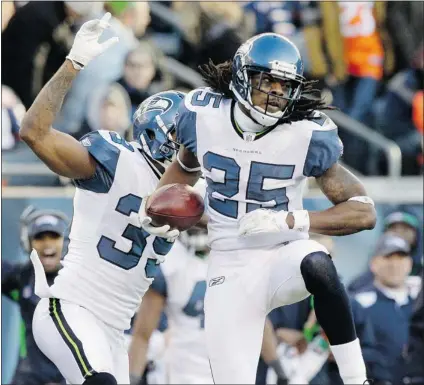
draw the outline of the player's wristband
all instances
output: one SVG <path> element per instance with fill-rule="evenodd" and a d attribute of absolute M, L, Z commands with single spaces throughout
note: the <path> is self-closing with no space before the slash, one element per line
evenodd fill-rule
<path fill-rule="evenodd" d="M 70 58 L 69 55 L 65 58 L 67 59 L 71 62 L 74 68 L 75 69 L 79 71 L 83 69 L 84 69 L 84 65 Z"/>
<path fill-rule="evenodd" d="M 375 206 L 374 202 L 370 197 L 366 196 L 357 196 L 355 197 L 349 198 L 348 201 L 357 201 L 366 204 L 372 204 L 370 205 Z"/>
<path fill-rule="evenodd" d="M 308 232 L 310 227 L 310 223 L 309 214 L 307 210 L 296 210 L 292 212 L 292 214 L 294 218 L 294 223 L 293 230 L 301 232 Z"/>
<path fill-rule="evenodd" d="M 179 152 L 178 152 L 176 157 L 178 162 L 181 167 L 182 168 L 187 172 L 196 172 L 201 171 L 201 167 L 190 168 L 184 165 L 182 161 L 180 160 L 179 156 Z"/>

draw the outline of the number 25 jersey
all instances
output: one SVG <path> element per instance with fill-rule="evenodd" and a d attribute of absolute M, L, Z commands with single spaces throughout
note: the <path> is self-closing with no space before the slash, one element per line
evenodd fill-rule
<path fill-rule="evenodd" d="M 55 297 L 83 306 L 102 321 L 120 331 L 130 328 L 130 321 L 139 305 L 142 297 L 150 285 L 158 262 L 162 260 L 173 245 L 164 239 L 150 235 L 141 228 L 138 219 L 138 213 L 142 200 L 154 190 L 160 176 L 156 169 L 140 151 L 137 142 L 127 143 L 117 133 L 106 131 L 91 132 L 80 140 L 97 162 L 96 174 L 89 180 L 75 180 L 74 212 L 68 250 L 63 262 L 63 267 L 50 290 Z"/>
<path fill-rule="evenodd" d="M 337 133 L 337 126 L 322 112 L 314 112 L 316 119 L 299 121 L 288 124 L 281 124 L 260 134 L 242 133 L 234 119 L 235 101 L 213 92 L 208 87 L 191 91 L 181 105 L 177 119 L 177 137 L 179 142 L 196 155 L 207 183 L 207 207 L 209 218 L 209 238 L 212 249 L 225 250 L 266 247 L 297 239 L 307 239 L 308 235 L 293 230 L 283 233 L 253 235 L 248 237 L 238 237 L 238 221 L 244 214 L 259 208 L 290 211 L 303 209 L 303 195 L 308 176 L 319 177 L 339 159 L 343 147 Z"/>

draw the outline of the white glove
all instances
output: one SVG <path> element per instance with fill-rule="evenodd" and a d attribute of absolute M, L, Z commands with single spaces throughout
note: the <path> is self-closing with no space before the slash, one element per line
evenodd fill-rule
<path fill-rule="evenodd" d="M 239 221 L 239 236 L 246 236 L 263 233 L 275 233 L 284 231 L 289 230 L 288 224 L 286 222 L 288 212 L 282 211 L 277 212 L 265 209 L 258 209 L 244 215 Z"/>
<path fill-rule="evenodd" d="M 120 38 L 116 37 L 111 38 L 100 44 L 98 41 L 104 30 L 110 26 L 109 21 L 111 17 L 111 13 L 106 13 L 101 20 L 97 19 L 89 21 L 83 24 L 79 31 L 77 33 L 71 50 L 67 57 L 67 59 L 71 60 L 76 69 L 80 69 L 87 65 L 90 61 L 118 42 Z"/>
<path fill-rule="evenodd" d="M 149 233 L 158 237 L 167 239 L 168 242 L 173 242 L 177 239 L 181 232 L 177 229 L 171 229 L 170 225 L 166 225 L 159 227 L 154 226 L 150 224 L 152 222 L 152 218 L 148 216 L 145 210 L 147 200 L 146 196 L 142 201 L 138 216 L 139 216 L 140 224 L 143 229 Z"/>

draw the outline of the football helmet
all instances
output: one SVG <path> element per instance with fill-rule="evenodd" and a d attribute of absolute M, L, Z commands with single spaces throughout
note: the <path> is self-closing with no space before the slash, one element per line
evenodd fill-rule
<path fill-rule="evenodd" d="M 185 94 L 178 91 L 165 91 L 156 94 L 150 97 L 140 104 L 133 116 L 133 138 L 140 143 L 144 151 L 152 158 L 160 162 L 171 161 L 178 148 L 178 144 L 173 140 L 172 135 L 175 130 L 175 121 L 180 104 L 184 100 Z"/>
<path fill-rule="evenodd" d="M 198 225 L 193 227 L 186 231 L 180 233 L 180 237 L 179 238 L 180 242 L 184 244 L 186 248 L 192 252 L 197 256 L 203 258 L 209 254 L 208 235 L 206 227 Z"/>
<path fill-rule="evenodd" d="M 258 123 L 264 126 L 271 126 L 277 123 L 280 119 L 289 117 L 297 100 L 300 98 L 302 86 L 305 79 L 303 75 L 303 63 L 298 49 L 290 40 L 276 33 L 264 33 L 251 38 L 239 47 L 233 59 L 232 70 L 232 80 L 229 87 L 236 99 L 249 111 L 252 118 Z M 277 81 L 284 81 L 285 85 L 284 95 L 277 96 L 263 86 L 263 74 L 267 74 Z M 265 109 L 252 103 L 252 92 L 253 88 L 268 95 Z M 287 101 L 281 110 L 274 112 L 268 111 L 270 98 L 281 98 Z M 252 85 L 252 76 L 260 74 L 260 79 L 257 85 Z"/>

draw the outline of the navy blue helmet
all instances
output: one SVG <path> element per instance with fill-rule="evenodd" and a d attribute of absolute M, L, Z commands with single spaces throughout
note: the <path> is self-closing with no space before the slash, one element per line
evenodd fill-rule
<path fill-rule="evenodd" d="M 175 130 L 175 121 L 180 104 L 184 100 L 185 94 L 177 91 L 164 91 L 154 95 L 142 102 L 135 112 L 133 118 L 133 138 L 140 143 L 144 151 L 155 160 L 162 162 L 166 160 L 171 160 L 174 154 L 178 149 L 178 144 L 173 140 L 172 135 Z"/>
<path fill-rule="evenodd" d="M 299 52 L 296 46 L 288 39 L 278 34 L 272 33 L 265 33 L 253 37 L 240 46 L 235 55 L 233 60 L 232 71 L 232 80 L 230 88 L 236 99 L 248 109 L 253 119 L 265 126 L 270 126 L 276 124 L 280 119 L 288 117 L 291 113 L 296 102 L 300 98 L 302 86 L 304 81 L 303 72 L 303 63 Z M 286 82 L 284 96 L 277 96 L 265 90 L 262 86 L 262 79 L 265 73 L 273 79 Z M 260 91 L 265 93 L 268 97 L 265 109 L 257 106 L 253 105 L 251 96 L 253 87 Z M 273 98 L 279 97 L 287 101 L 282 109 L 276 112 L 272 112 L 268 111 L 269 102 L 271 94 Z M 251 80 L 253 76 L 259 74 L 260 78 L 259 84 L 253 86 Z"/>

